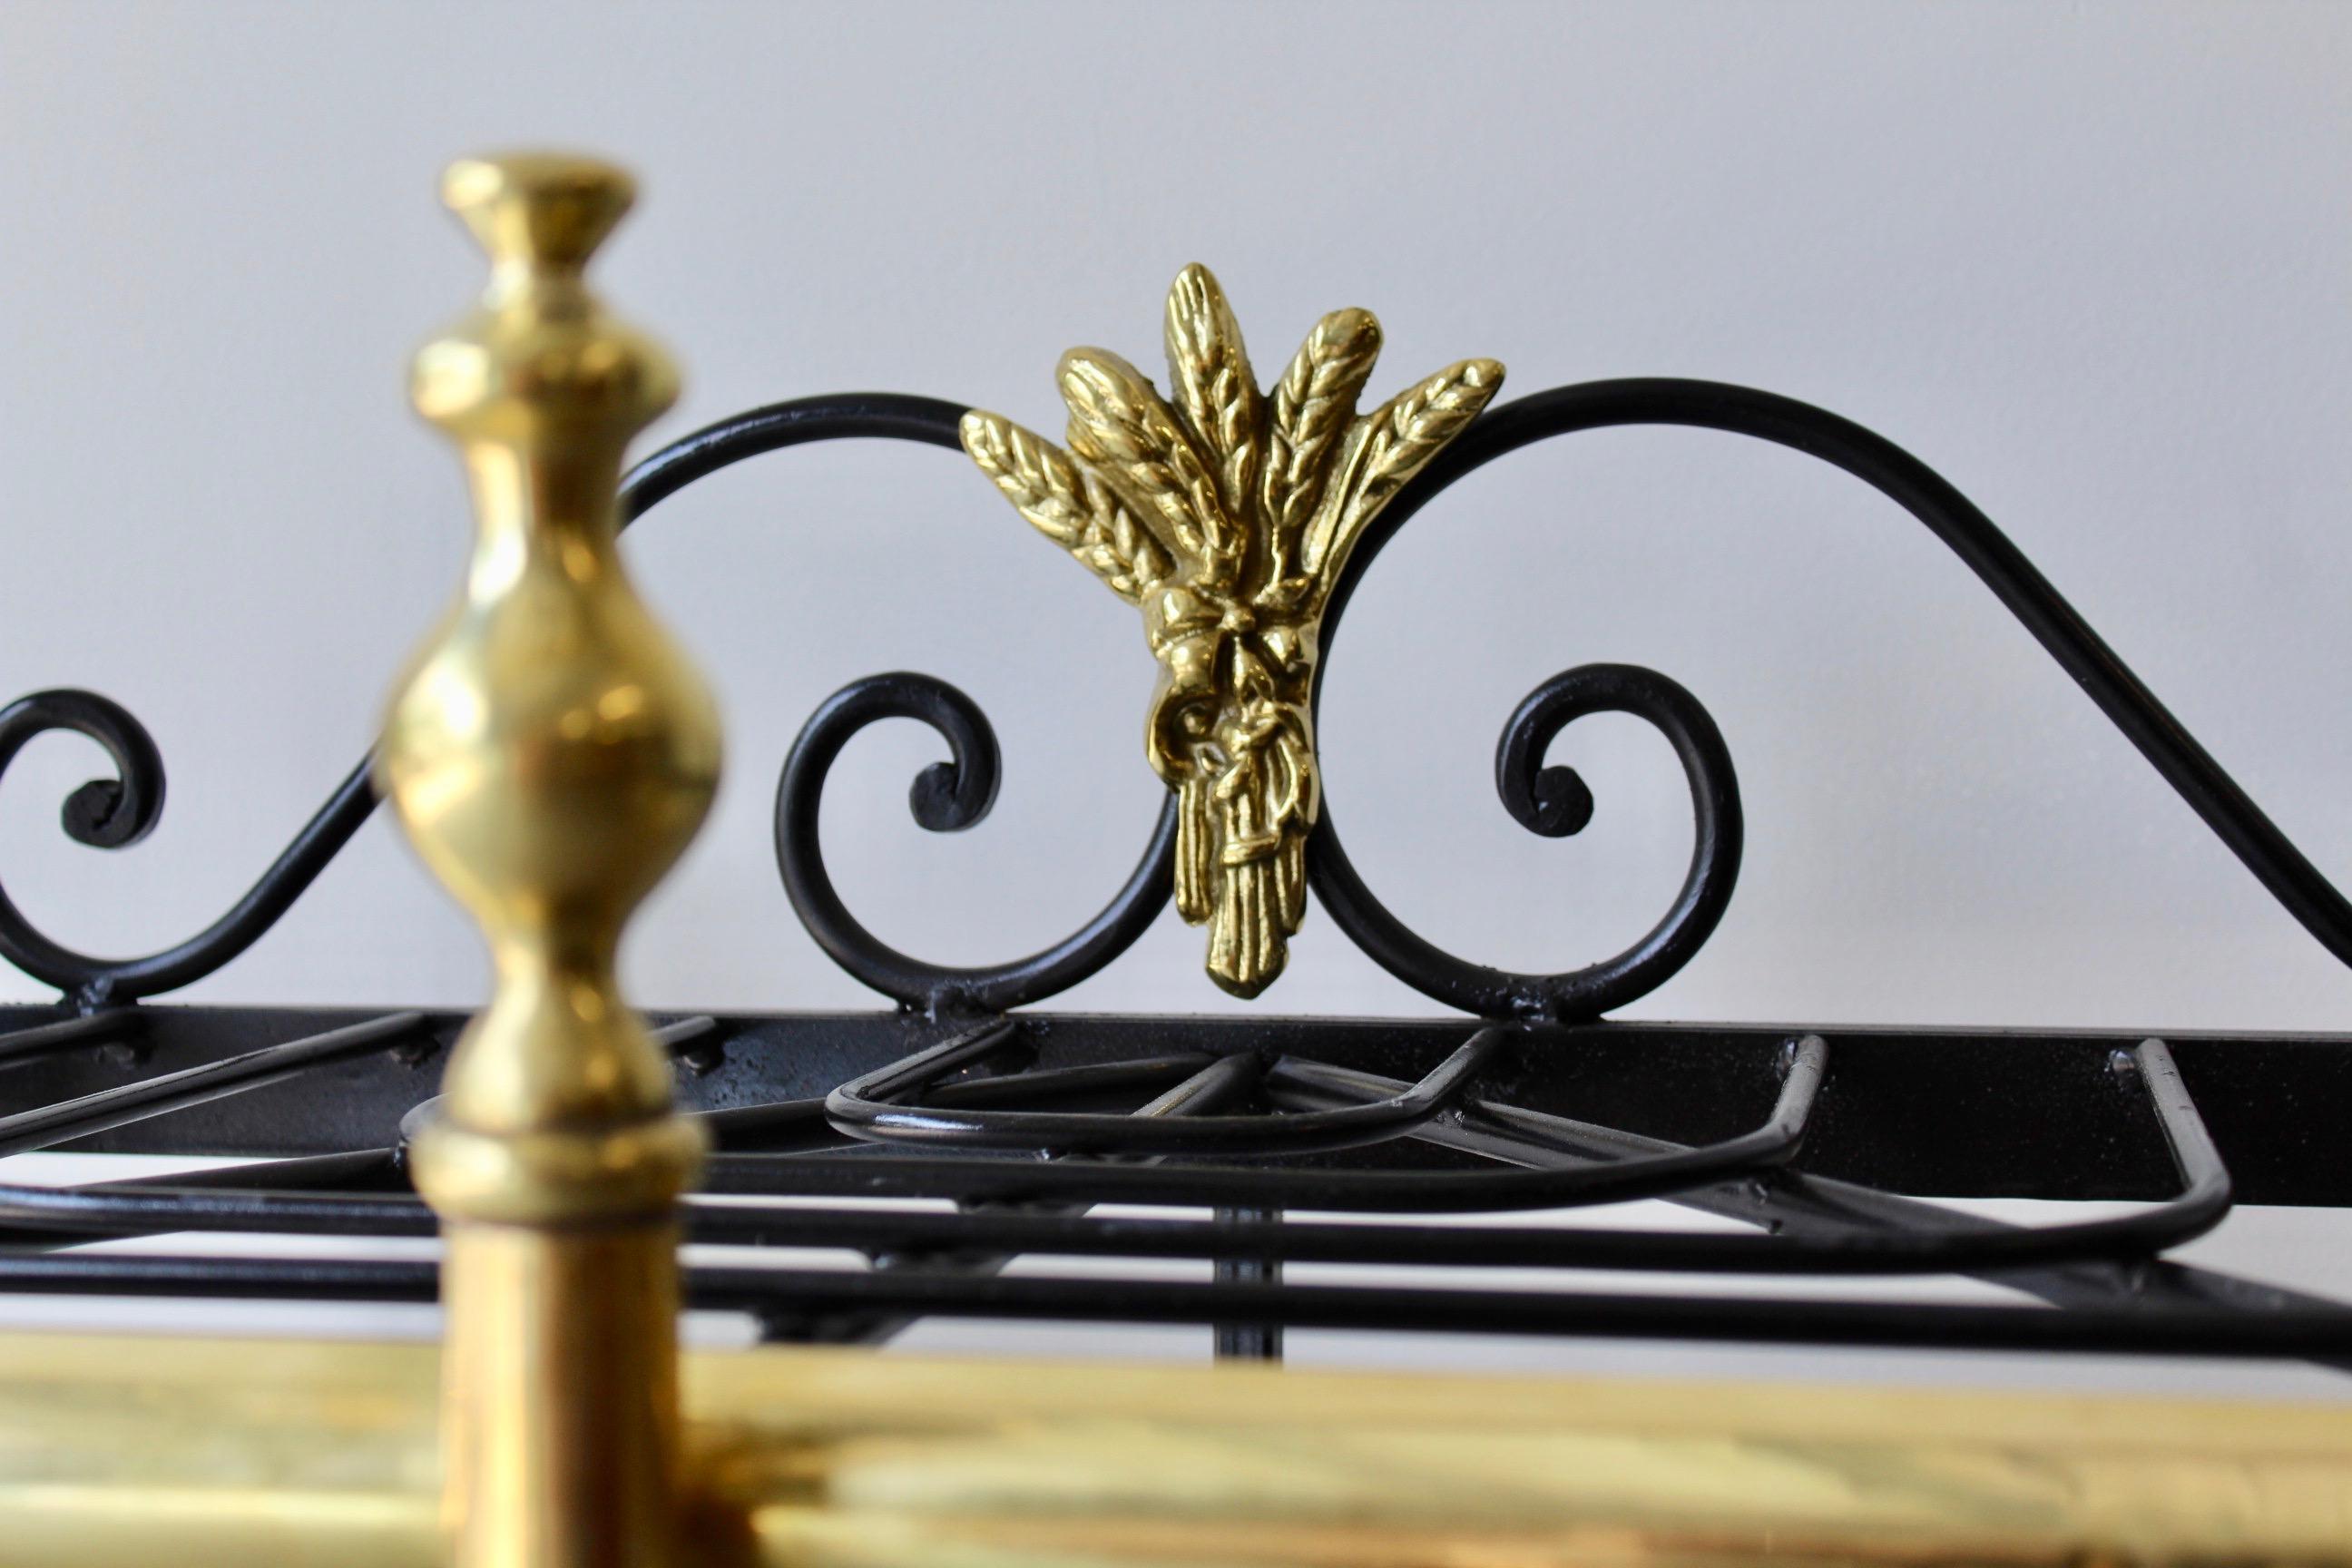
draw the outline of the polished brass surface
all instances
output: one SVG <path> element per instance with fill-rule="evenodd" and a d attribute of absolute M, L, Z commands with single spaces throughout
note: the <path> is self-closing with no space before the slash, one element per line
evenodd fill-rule
<path fill-rule="evenodd" d="M 1503 366 L 1485 358 L 1456 363 L 1360 417 L 1355 409 L 1381 347 L 1380 325 L 1366 310 L 1340 310 L 1318 322 L 1269 395 L 1257 386 L 1236 321 L 1214 277 L 1196 264 L 1180 273 L 1167 300 L 1165 339 L 1173 396 L 1165 399 L 1133 365 L 1104 349 L 1076 348 L 1062 357 L 1058 380 L 1070 413 L 1066 451 L 997 415 L 973 410 L 961 425 L 963 447 L 1029 521 L 1140 609 L 1161 677 L 1147 728 L 1147 756 L 1181 804 L 1175 900 L 1188 922 L 1209 925 L 1208 973 L 1228 993 L 1255 997 L 1279 975 L 1305 910 L 1305 844 L 1320 798 L 1310 702 L 1321 616 L 1354 542 L 1396 492 L 1483 409 L 1501 384 Z"/>
<path fill-rule="evenodd" d="M 707 689 L 632 590 L 615 551 L 615 498 L 625 444 L 675 400 L 677 375 L 660 350 L 606 314 L 583 283 L 586 260 L 630 205 L 633 187 L 620 171 L 578 158 L 526 155 L 458 163 L 446 173 L 443 193 L 491 257 L 490 284 L 478 307 L 416 355 L 413 401 L 463 449 L 478 531 L 461 595 L 393 699 L 377 776 L 422 856 L 481 924 L 495 963 L 496 994 L 454 1050 L 437 1117 L 414 1142 L 411 1168 L 446 1225 L 446 1518 L 460 1568 L 662 1568 L 677 1560 L 676 1201 L 698 1164 L 696 1131 L 672 1112 L 668 1064 L 616 984 L 615 952 L 626 917 L 679 855 L 709 808 L 719 767 L 719 724 Z"/>
<path fill-rule="evenodd" d="M 766 1350 L 691 1355 L 683 1368 L 692 1479 L 686 1552 L 695 1563 L 793 1568 L 1590 1568 L 1595 1564 L 1920 1564 L 2138 1568 L 2352 1564 L 2352 1410 L 2335 1405 L 1653 1381 L 1337 1373 L 1256 1368 L 921 1361 L 860 1351 Z M 434 1353 L 430 1346 L 0 1335 L 0 1561 L 14 1568 L 390 1568 L 435 1561 Z"/>

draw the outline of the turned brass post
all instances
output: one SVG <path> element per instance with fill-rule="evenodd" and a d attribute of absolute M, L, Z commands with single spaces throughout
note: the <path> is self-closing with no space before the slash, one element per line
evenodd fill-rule
<path fill-rule="evenodd" d="M 677 1558 L 678 1477 L 675 1205 L 700 1156 L 696 1130 L 673 1113 L 667 1060 L 617 988 L 614 952 L 627 915 L 672 864 L 707 813 L 719 768 L 719 730 L 708 689 L 633 592 L 615 552 L 615 497 L 625 444 L 675 400 L 676 373 L 658 347 L 611 319 L 583 284 L 583 267 L 633 199 L 625 174 L 579 158 L 535 155 L 459 162 L 446 174 L 442 193 L 491 257 L 490 284 L 478 307 L 416 355 L 415 405 L 461 447 L 478 516 L 478 537 L 459 599 L 397 689 L 377 773 L 421 855 L 480 923 L 496 963 L 496 994 L 452 1056 L 438 1118 L 414 1142 L 415 1181 L 445 1222 L 445 1516 L 460 1568 L 664 1568 Z"/>

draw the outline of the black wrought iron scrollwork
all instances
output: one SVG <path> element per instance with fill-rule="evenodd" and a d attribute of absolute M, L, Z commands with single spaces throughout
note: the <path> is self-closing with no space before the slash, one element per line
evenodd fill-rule
<path fill-rule="evenodd" d="M 161 754 L 144 726 L 122 706 L 97 694 L 73 689 L 54 689 L 35 693 L 0 710 L 0 772 L 5 769 L 26 742 L 42 732 L 72 731 L 96 742 L 106 751 L 117 772 L 114 780 L 89 780 L 72 791 L 61 807 L 61 826 L 74 841 L 95 847 L 117 848 L 141 840 L 152 829 L 162 811 L 166 782 Z"/>
<path fill-rule="evenodd" d="M 1518 973 L 1486 967 L 1457 958 L 1416 934 L 1369 891 L 1343 848 L 1328 800 L 1309 848 L 1310 880 L 1319 903 L 1359 948 L 1395 976 L 1443 1004 L 1483 1016 L 1525 1016 L 1572 1021 L 1593 1017 L 1650 992 L 1682 968 L 1711 935 L 1727 906 L 1737 878 L 1743 843 L 1743 819 L 1732 759 L 1717 726 L 1695 697 L 1673 680 L 1640 666 L 1585 665 L 1556 676 L 1531 693 L 1513 714 L 1499 742 L 1495 775 L 1505 805 L 1521 825 L 1544 837 L 1565 837 L 1581 830 L 1594 809 L 1591 792 L 1572 769 L 1542 765 L 1547 747 L 1573 720 L 1601 711 L 1629 712 L 1656 726 L 1675 748 L 1690 788 L 1696 828 L 1692 861 L 1681 890 L 1664 917 L 1637 942 L 1612 958 L 1573 971 L 1552 974 Z"/>
<path fill-rule="evenodd" d="M 1064 940 L 1026 957 L 993 965 L 957 967 L 929 963 L 887 946 L 854 918 L 824 868 L 818 823 L 824 777 L 851 735 L 885 717 L 912 718 L 930 725 L 950 745 L 951 760 L 923 770 L 913 786 L 909 804 L 919 825 L 933 831 L 960 831 L 982 820 L 995 799 L 999 751 L 986 717 L 968 695 L 927 675 L 905 673 L 867 678 L 836 693 L 811 718 L 789 754 L 778 790 L 774 822 L 779 866 L 797 916 L 835 963 L 877 992 L 909 1006 L 930 1011 L 999 1011 L 1043 1000 L 1095 973 L 1138 941 L 1170 896 L 1176 831 L 1175 805 L 1167 805 L 1132 875 L 1105 910 Z M 956 449 L 962 406 L 931 399 L 882 393 L 793 401 L 751 411 L 688 436 L 638 464 L 625 482 L 622 517 L 631 521 L 688 484 L 751 457 L 814 441 L 862 437 L 897 439 Z"/>
<path fill-rule="evenodd" d="M 1101 912 L 1073 934 L 1029 957 L 979 968 L 950 968 L 925 963 L 888 947 L 855 919 L 838 895 L 824 865 L 818 826 L 824 779 L 849 739 L 873 722 L 890 718 L 915 719 L 930 726 L 950 745 L 950 760 L 926 767 L 910 787 L 909 805 L 917 822 L 931 831 L 961 831 L 982 820 L 993 804 L 999 780 L 999 752 L 992 729 L 976 703 L 960 689 L 924 674 L 895 673 L 862 679 L 831 696 L 809 721 L 790 752 L 775 800 L 775 840 L 779 867 L 798 919 L 835 963 L 868 986 L 906 1005 L 931 1011 L 1001 1012 L 1064 991 L 1108 964 L 1142 935 L 1170 898 L 1178 821 L 1174 797 L 1165 801 L 1150 841 L 1126 884 Z"/>
<path fill-rule="evenodd" d="M 101 958 L 69 949 L 35 928 L 0 888 L 0 952 L 18 969 L 62 991 L 86 1009 L 173 990 L 203 978 L 247 950 L 293 904 L 364 821 L 375 804 L 362 761 L 239 901 L 205 931 L 173 947 L 133 959 Z M 116 767 L 116 778 L 86 782 L 68 795 L 61 813 L 65 830 L 76 842 L 110 850 L 138 843 L 155 827 L 163 808 L 166 777 L 160 752 L 142 723 L 123 707 L 96 693 L 69 689 L 37 692 L 0 710 L 0 775 L 35 735 L 63 731 L 81 734 L 103 746 Z"/>
<path fill-rule="evenodd" d="M 1323 626 L 1327 655 L 1357 585 L 1386 543 L 1422 509 L 1460 478 L 1526 445 L 1580 431 L 1626 426 L 1675 426 L 1721 430 L 1781 445 L 1835 466 L 1873 486 L 1928 527 L 1992 592 L 2298 923 L 2340 961 L 2352 964 L 2352 905 L 2252 800 L 1989 517 L 1932 468 L 1885 437 L 1830 412 L 1775 394 L 1705 381 L 1642 377 L 1557 387 L 1487 409 L 1368 529 L 1335 590 Z M 1627 954 L 1577 974 L 1601 974 L 1631 959 L 1650 985 L 1621 984 L 1580 994 L 1569 976 L 1509 976 L 1464 964 L 1412 934 L 1370 895 L 1345 861 L 1327 811 L 1309 865 L 1315 890 L 1371 956 L 1423 993 L 1462 1006 L 1474 999 L 1540 1013 L 1563 1005 L 1570 1016 L 1589 1016 L 1624 1003 L 1673 973 L 1712 930 L 1722 910 L 1698 893 L 1707 834 L 1701 776 L 1679 742 L 1700 817 L 1693 872 L 1665 920 Z M 1589 808 L 1589 795 L 1557 772 L 1515 804 L 1512 781 L 1497 769 L 1507 807 L 1534 832 L 1572 822 Z M 1737 794 L 1730 798 L 1736 867 Z"/>
<path fill-rule="evenodd" d="M 1322 627 L 1327 654 L 1355 587 L 1390 538 L 1455 479 L 1527 444 L 1582 430 L 1641 424 L 1713 428 L 1774 442 L 1834 465 L 1877 489 L 1922 521 L 1975 573 L 2284 907 L 2333 955 L 2352 964 L 2352 907 L 1987 517 L 1939 475 L 1885 437 L 1823 410 L 1768 393 L 1713 383 L 1664 379 L 1596 382 L 1539 393 L 1482 413 L 1381 512 L 1361 538 L 1332 593 Z M 1720 732 L 1696 700 L 1664 676 L 1632 666 L 1585 665 L 1551 679 L 1519 706 L 1498 746 L 1496 782 L 1506 808 L 1530 831 L 1556 837 L 1579 831 L 1593 810 L 1590 794 L 1571 769 L 1543 766 L 1544 750 L 1574 718 L 1602 710 L 1631 712 L 1655 725 L 1675 748 L 1691 790 L 1696 826 L 1692 867 L 1672 908 L 1647 935 L 1616 958 L 1560 974 L 1513 974 L 1458 960 L 1419 937 L 1380 903 L 1350 866 L 1326 804 L 1308 854 L 1310 884 L 1336 923 L 1390 972 L 1445 1004 L 1483 1015 L 1587 1018 L 1622 1005 L 1675 973 L 1715 931 L 1736 879 L 1743 832 L 1736 777 Z M 953 756 L 919 776 L 912 799 L 919 822 L 940 831 L 969 826 L 985 815 L 996 784 L 995 743 L 983 715 L 963 694 L 927 676 L 896 675 L 855 683 L 819 710 L 787 764 L 777 804 L 778 856 L 797 912 L 834 960 L 886 995 L 927 1009 L 996 1011 L 1041 1000 L 1094 973 L 1137 940 L 1169 894 L 1175 816 L 1166 809 L 1137 869 L 1107 910 L 1063 942 L 1021 961 L 967 970 L 929 964 L 889 949 L 851 917 L 825 876 L 815 826 L 824 772 L 848 737 L 882 716 L 912 717 L 932 725 Z M 0 888 L 0 956 L 89 1009 L 172 991 L 209 974 L 247 949 L 300 895 L 373 810 L 368 762 L 362 760 L 241 900 L 211 926 L 174 947 L 132 959 L 79 953 L 39 931 Z M 818 441 L 871 437 L 954 448 L 963 406 L 932 398 L 867 393 L 803 399 L 756 409 L 693 433 L 648 458 L 628 475 L 620 507 L 625 523 L 695 480 L 755 455 Z M 117 776 L 80 785 L 64 805 L 65 830 L 79 842 L 110 849 L 136 843 L 156 826 L 163 797 L 164 768 L 152 739 L 129 711 L 91 692 L 47 690 L 0 710 L 0 773 L 34 735 L 61 730 L 82 733 L 108 750 Z"/>
<path fill-rule="evenodd" d="M 375 805 L 372 752 L 348 773 L 320 809 L 240 900 L 204 931 L 171 948 L 133 958 L 100 958 L 64 946 L 34 926 L 0 886 L 0 955 L 21 971 L 58 989 L 85 1010 L 171 992 L 203 979 L 244 952 L 281 918 L 371 816 Z M 692 434 L 654 454 L 626 476 L 619 506 L 624 526 L 690 481 L 750 456 L 815 441 L 864 437 L 906 439 L 954 448 L 961 406 L 929 398 L 871 393 L 803 399 L 758 409 Z M 163 807 L 165 773 L 159 751 L 144 727 L 124 708 L 96 692 L 55 690 L 33 694 L 0 710 L 0 775 L 32 737 L 58 730 L 80 733 L 104 746 L 116 765 L 116 779 L 89 781 L 71 793 L 64 810 L 65 829 L 77 842 L 108 849 L 133 845 L 155 828 Z"/>
<path fill-rule="evenodd" d="M 838 439 L 877 438 L 959 449 L 958 424 L 966 408 L 940 399 L 900 394 L 866 393 L 832 395 L 791 400 L 746 411 L 680 437 L 634 466 L 624 478 L 618 510 L 624 528 L 690 483 L 748 458 L 793 447 Z"/>

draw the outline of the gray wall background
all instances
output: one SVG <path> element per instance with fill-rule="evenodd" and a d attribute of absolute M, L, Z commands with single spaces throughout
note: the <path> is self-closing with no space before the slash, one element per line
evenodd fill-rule
<path fill-rule="evenodd" d="M 1498 354 L 1518 392 L 1598 376 L 1682 374 L 1771 386 L 1875 426 L 1940 468 L 1990 511 L 2324 867 L 2352 873 L 2352 9 L 2272 5 L 53 5 L 0 4 L 0 690 L 86 684 L 142 715 L 173 768 L 169 811 L 148 844 L 109 856 L 65 841 L 54 808 L 96 756 L 70 737 L 35 744 L 0 787 L 0 877 L 60 937 L 108 952 L 174 942 L 226 908 L 362 751 L 393 670 L 455 585 L 468 527 L 455 461 L 404 406 L 407 353 L 480 285 L 481 263 L 432 196 L 445 160 L 520 142 L 601 149 L 640 171 L 646 199 L 601 268 L 608 296 L 677 349 L 688 392 L 649 444 L 755 403 L 831 389 L 917 390 L 1055 426 L 1055 356 L 1087 341 L 1156 363 L 1160 294 L 1185 260 L 1217 268 L 1269 374 L 1321 310 L 1366 304 L 1389 329 L 1381 394 L 1461 355 Z M 1488 759 L 1504 717 L 1538 679 L 1595 658 L 1654 664 L 1709 703 L 1738 759 L 1751 832 L 1742 888 L 1715 942 L 1636 1016 L 2115 1026 L 2352 1027 L 2352 979 L 2305 938 L 1925 531 L 1852 479 L 1785 452 L 1699 432 L 1612 432 L 1522 453 L 1465 482 L 1410 528 L 1366 582 L 1330 668 L 1324 720 L 1328 784 L 1363 872 L 1403 916 L 1458 952 L 1523 968 L 1588 962 L 1646 928 L 1679 880 L 1689 826 L 1665 745 L 1632 721 L 1593 720 L 1560 741 L 1601 798 L 1582 838 L 1531 840 L 1494 801 Z M 731 731 L 732 769 L 713 824 L 636 930 L 628 967 L 647 1003 L 770 1008 L 870 1005 L 799 933 L 772 868 L 767 819 L 777 766 L 814 704 L 858 674 L 916 668 L 961 683 L 996 720 L 1008 771 L 994 818 L 961 837 L 924 836 L 904 812 L 906 781 L 940 749 L 911 724 L 869 732 L 837 773 L 825 826 L 846 895 L 887 938 L 955 963 L 1027 952 L 1079 923 L 1126 874 L 1158 806 L 1137 737 L 1153 672 L 1131 612 L 1038 539 L 951 453 L 860 444 L 772 457 L 667 503 L 627 546 L 644 584 L 715 677 Z M 379 820 L 268 940 L 188 999 L 467 1004 L 486 984 L 473 936 Z M 1310 1012 L 1427 1011 L 1313 917 L 1269 1005 Z M 1069 1007 L 1225 1009 L 1173 914 Z M 2317 1283 L 2352 1268 L 2324 1215 L 2246 1216 L 2199 1256 Z"/>

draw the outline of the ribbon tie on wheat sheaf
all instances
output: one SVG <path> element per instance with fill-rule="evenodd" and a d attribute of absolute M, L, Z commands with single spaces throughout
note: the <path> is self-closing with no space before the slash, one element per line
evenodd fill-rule
<path fill-rule="evenodd" d="M 1234 314 L 1213 274 L 1196 264 L 1180 273 L 1167 299 L 1165 341 L 1172 393 L 1166 398 L 1126 360 L 1103 349 L 1077 348 L 1062 356 L 1057 376 L 1069 413 L 1066 450 L 996 415 L 974 410 L 961 420 L 961 446 L 1027 520 L 1143 612 L 1147 639 L 1161 672 L 1146 733 L 1150 763 L 1180 799 L 1174 898 L 1187 922 L 1210 926 L 1207 970 L 1223 990 L 1253 998 L 1280 975 L 1305 909 L 1305 847 L 1320 800 L 1310 702 L 1321 617 L 1352 546 L 1383 506 L 1486 406 L 1502 382 L 1503 367 L 1493 359 L 1465 360 L 1423 380 L 1366 415 L 1356 408 L 1381 344 L 1378 321 L 1363 310 L 1339 310 L 1319 320 L 1269 394 L 1258 388 Z"/>

